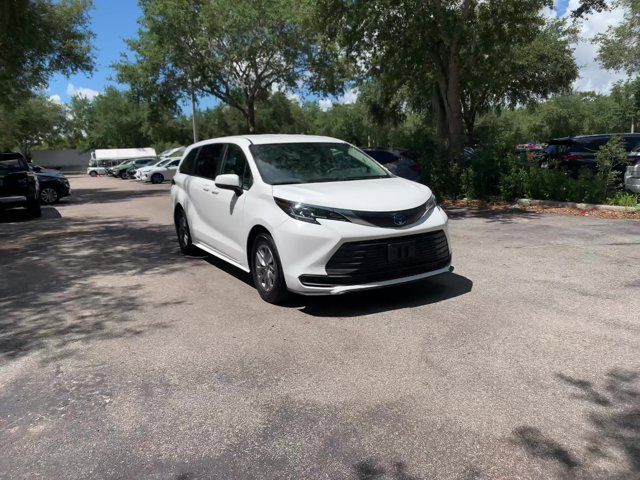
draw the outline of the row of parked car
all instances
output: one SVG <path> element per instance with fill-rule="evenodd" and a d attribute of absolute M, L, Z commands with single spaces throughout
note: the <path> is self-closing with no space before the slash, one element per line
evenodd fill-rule
<path fill-rule="evenodd" d="M 616 166 L 624 181 L 625 188 L 631 192 L 640 193 L 640 134 L 634 133 L 626 134 L 607 134 L 585 135 L 552 139 L 546 145 L 530 144 L 524 144 L 516 146 L 516 153 L 522 155 L 530 162 L 539 162 L 541 166 L 546 167 L 556 166 L 568 172 L 573 176 L 577 176 L 581 170 L 587 169 L 595 173 L 597 169 L 596 154 L 601 147 L 611 140 L 614 135 L 620 137 L 624 148 L 627 153 L 626 163 Z"/>
<path fill-rule="evenodd" d="M 146 158 L 129 159 L 105 169 L 105 174 L 111 176 L 123 179 L 133 179 L 145 182 L 150 182 L 154 184 L 159 184 L 172 179 L 180 161 L 181 157 L 150 157 Z"/>

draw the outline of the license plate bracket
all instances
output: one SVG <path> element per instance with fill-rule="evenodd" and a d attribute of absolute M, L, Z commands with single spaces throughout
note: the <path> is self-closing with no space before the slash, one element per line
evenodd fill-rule
<path fill-rule="evenodd" d="M 393 263 L 405 261 L 415 258 L 416 254 L 416 245 L 415 241 L 407 241 L 403 242 L 399 242 L 393 243 L 388 244 L 388 259 L 389 263 Z"/>

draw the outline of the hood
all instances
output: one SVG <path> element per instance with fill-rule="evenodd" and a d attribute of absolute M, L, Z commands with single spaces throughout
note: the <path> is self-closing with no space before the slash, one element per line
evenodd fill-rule
<path fill-rule="evenodd" d="M 425 203 L 431 195 L 431 190 L 427 187 L 418 183 L 396 177 L 378 179 L 335 182 L 330 182 L 284 185 L 273 185 L 273 195 L 277 198 L 319 206 L 361 211 L 384 212 L 405 210 L 417 207 Z"/>
<path fill-rule="evenodd" d="M 40 178 L 58 178 L 56 179 L 66 178 L 61 172 L 53 171 L 40 171 L 42 172 L 37 172 L 36 175 Z"/>

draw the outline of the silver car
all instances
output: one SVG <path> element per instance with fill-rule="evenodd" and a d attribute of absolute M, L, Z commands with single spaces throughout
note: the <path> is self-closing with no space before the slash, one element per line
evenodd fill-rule
<path fill-rule="evenodd" d="M 625 189 L 635 193 L 640 193 L 640 147 L 638 147 L 628 154 L 628 158 L 630 162 L 626 169 L 624 175 L 624 179 Z"/>

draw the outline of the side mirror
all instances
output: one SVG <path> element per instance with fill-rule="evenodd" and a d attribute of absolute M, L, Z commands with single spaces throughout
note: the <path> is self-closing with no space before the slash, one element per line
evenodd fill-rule
<path fill-rule="evenodd" d="M 223 174 L 217 176 L 214 182 L 217 187 L 223 189 L 231 190 L 235 192 L 239 197 L 243 192 L 240 182 L 239 176 L 235 174 Z"/>

